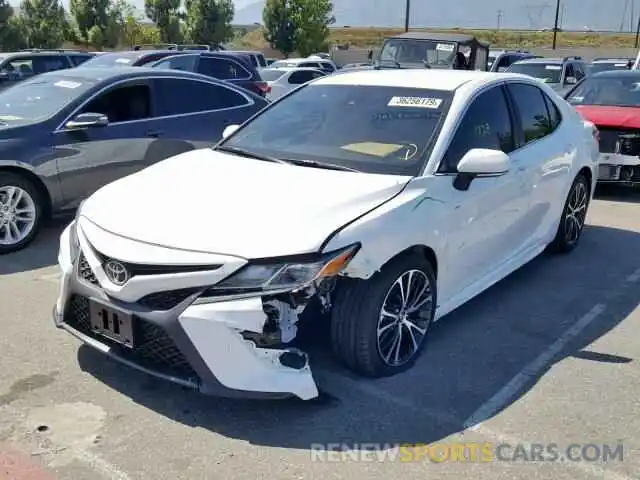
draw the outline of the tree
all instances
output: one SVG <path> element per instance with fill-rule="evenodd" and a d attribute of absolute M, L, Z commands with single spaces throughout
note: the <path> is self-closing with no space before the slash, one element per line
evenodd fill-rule
<path fill-rule="evenodd" d="M 231 26 L 235 11 L 232 0 L 186 0 L 185 4 L 185 8 L 187 12 L 186 21 L 186 37 L 193 43 L 212 45 L 216 45 L 224 43 L 233 37 L 233 30 Z"/>
<path fill-rule="evenodd" d="M 265 40 L 269 43 L 272 48 L 276 49 L 282 53 L 287 57 L 295 51 L 295 26 L 293 23 L 293 8 L 291 0 L 266 0 L 265 6 L 263 12 L 263 21 L 265 26 L 264 35 Z"/>
<path fill-rule="evenodd" d="M 336 21 L 332 13 L 333 7 L 331 0 L 267 0 L 263 13 L 263 19 L 265 26 L 265 38 L 270 45 L 287 56 L 296 51 L 303 57 L 315 52 L 326 50 L 330 32 L 328 27 Z"/>
<path fill-rule="evenodd" d="M 297 5 L 294 21 L 296 24 L 296 28 L 294 37 L 296 50 L 301 56 L 305 57 L 316 52 L 328 51 L 328 40 L 330 33 L 329 26 L 336 22 L 332 12 L 333 8 L 332 0 L 293 0 Z"/>
<path fill-rule="evenodd" d="M 181 14 L 179 11 L 181 4 L 181 0 L 145 0 L 145 13 L 156 25 L 160 32 L 160 40 L 163 42 L 174 42 L 179 41 L 181 37 L 180 24 Z"/>
<path fill-rule="evenodd" d="M 29 46 L 33 48 L 59 48 L 64 41 L 64 37 L 66 21 L 65 14 L 63 7 L 58 0 L 24 0 L 21 6 L 21 12 L 20 23 Z"/>
<path fill-rule="evenodd" d="M 14 11 L 10 4 L 5 0 L 0 0 L 0 50 L 8 51 L 15 50 L 26 47 L 21 30 L 21 25 L 18 19 L 14 15 Z"/>
<path fill-rule="evenodd" d="M 105 30 L 108 22 L 109 0 L 70 0 L 70 11 L 75 21 L 78 37 L 82 41 L 86 43 L 101 47 L 102 45 L 95 45 L 89 38 L 89 32 L 93 31 L 91 37 L 95 40 L 99 38 L 105 38 L 102 34 L 98 37 L 94 26 L 103 31 Z"/>

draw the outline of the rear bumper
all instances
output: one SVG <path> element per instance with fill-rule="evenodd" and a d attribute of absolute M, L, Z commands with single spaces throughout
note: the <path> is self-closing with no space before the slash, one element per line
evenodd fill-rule
<path fill-rule="evenodd" d="M 636 185 L 640 184 L 640 158 L 635 156 L 623 155 L 619 154 L 601 153 L 599 160 L 598 183 L 612 183 L 628 185 Z"/>
<path fill-rule="evenodd" d="M 125 302 L 107 294 L 96 277 L 86 271 L 86 259 L 81 252 L 72 262 L 68 253 L 69 229 L 62 233 L 59 262 L 62 273 L 59 296 L 52 315 L 55 325 L 81 340 L 84 344 L 117 361 L 145 373 L 198 391 L 205 394 L 236 398 L 283 398 L 295 396 L 307 401 L 319 395 L 307 358 L 304 365 L 294 369 L 281 363 L 281 355 L 292 350 L 285 348 L 259 348 L 240 333 L 262 331 L 266 317 L 260 297 L 196 305 L 191 304 L 197 294 L 178 295 L 168 304 L 155 308 L 135 302 Z M 132 315 L 137 340 L 133 348 L 126 347 L 92 331 L 89 315 L 89 303 L 92 299 Z M 78 270 L 81 260 L 84 270 Z"/>

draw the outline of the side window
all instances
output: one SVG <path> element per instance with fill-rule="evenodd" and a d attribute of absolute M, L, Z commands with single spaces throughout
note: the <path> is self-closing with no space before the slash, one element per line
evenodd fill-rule
<path fill-rule="evenodd" d="M 321 67 L 318 63 L 312 62 L 303 62 L 298 65 L 298 66 L 304 68 L 321 68 Z"/>
<path fill-rule="evenodd" d="M 180 55 L 176 57 L 171 57 L 160 61 L 154 65 L 154 68 L 169 69 L 188 71 L 194 71 L 197 58 L 196 55 Z"/>
<path fill-rule="evenodd" d="M 332 64 L 328 62 L 323 62 L 320 64 L 322 69 L 326 71 L 331 72 L 335 71 L 335 70 Z"/>
<path fill-rule="evenodd" d="M 185 79 L 171 79 L 161 78 L 155 80 L 155 93 L 158 100 L 157 111 L 157 116 L 164 116 L 195 113 L 241 106 L 248 104 L 248 100 L 242 95 L 234 90 L 221 85 Z"/>
<path fill-rule="evenodd" d="M 93 58 L 89 55 L 73 55 L 69 57 L 74 66 L 76 66 L 80 65 L 91 58 Z"/>
<path fill-rule="evenodd" d="M 508 88 L 513 98 L 519 112 L 522 128 L 524 135 L 524 143 L 527 144 L 550 134 L 553 130 L 549 116 L 543 92 L 535 86 L 526 84 L 509 84 Z"/>
<path fill-rule="evenodd" d="M 547 111 L 549 116 L 550 122 L 550 126 L 552 132 L 558 127 L 562 120 L 562 117 L 558 108 L 555 104 L 546 94 L 542 93 L 547 107 Z"/>
<path fill-rule="evenodd" d="M 570 63 L 566 65 L 565 72 L 565 82 L 567 77 L 575 77 L 575 73 L 572 63 L 571 65 Z"/>
<path fill-rule="evenodd" d="M 33 65 L 32 59 L 28 58 L 17 58 L 7 62 L 3 68 L 3 72 L 15 75 L 19 78 L 23 78 L 31 76 L 34 74 Z"/>
<path fill-rule="evenodd" d="M 503 55 L 500 59 L 496 68 L 498 72 L 499 71 L 503 71 L 507 69 L 511 64 L 514 60 L 514 57 L 511 55 Z"/>
<path fill-rule="evenodd" d="M 259 66 L 260 67 L 262 68 L 267 66 L 267 62 L 263 54 L 258 54 L 256 55 L 258 60 Z"/>
<path fill-rule="evenodd" d="M 315 78 L 317 78 L 316 72 L 300 70 L 292 73 L 289 77 L 288 82 L 289 84 L 300 85 L 310 81 Z"/>
<path fill-rule="evenodd" d="M 444 157 L 440 167 L 440 172 L 452 173 L 456 172 L 458 163 L 468 151 L 474 148 L 484 148 L 501 150 L 508 153 L 514 150 L 513 130 L 505 96 L 501 87 L 495 87 L 479 95 L 468 108 L 458 128 Z"/>
<path fill-rule="evenodd" d="M 217 57 L 209 57 L 201 56 L 198 68 L 198 72 L 211 77 L 222 80 L 243 79 L 250 78 L 250 74 L 239 64 L 231 60 Z"/>
<path fill-rule="evenodd" d="M 152 117 L 150 87 L 146 84 L 129 85 L 116 87 L 100 95 L 85 106 L 80 113 L 101 113 L 107 115 L 110 123 L 114 123 L 146 119 Z"/>
<path fill-rule="evenodd" d="M 33 58 L 33 70 L 35 74 L 45 73 L 47 72 L 65 69 L 69 68 L 70 66 L 66 57 L 66 56 L 58 55 L 60 56 L 39 56 Z"/>

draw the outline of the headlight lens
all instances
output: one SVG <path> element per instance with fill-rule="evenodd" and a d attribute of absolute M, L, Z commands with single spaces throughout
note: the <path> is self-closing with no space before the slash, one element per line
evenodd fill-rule
<path fill-rule="evenodd" d="M 70 237 L 70 245 L 71 259 L 74 263 L 77 257 L 80 251 L 80 245 L 77 233 L 78 224 L 78 220 L 80 215 L 81 208 L 84 200 L 79 206 L 76 212 L 76 216 L 70 225 L 69 233 Z"/>
<path fill-rule="evenodd" d="M 337 275 L 348 265 L 359 249 L 359 243 L 342 249 L 325 254 L 309 262 L 261 264 L 248 265 L 221 282 L 213 286 L 210 290 L 254 290 L 267 291 L 297 289 L 319 280 Z"/>

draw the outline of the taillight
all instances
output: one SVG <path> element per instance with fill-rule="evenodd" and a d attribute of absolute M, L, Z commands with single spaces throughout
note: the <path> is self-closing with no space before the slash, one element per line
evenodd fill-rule
<path fill-rule="evenodd" d="M 256 82 L 256 85 L 258 89 L 261 93 L 265 95 L 271 92 L 271 86 L 266 82 Z"/>
<path fill-rule="evenodd" d="M 596 128 L 598 127 L 593 126 L 592 128 L 594 139 L 599 142 L 600 140 L 600 134 L 598 129 Z"/>

